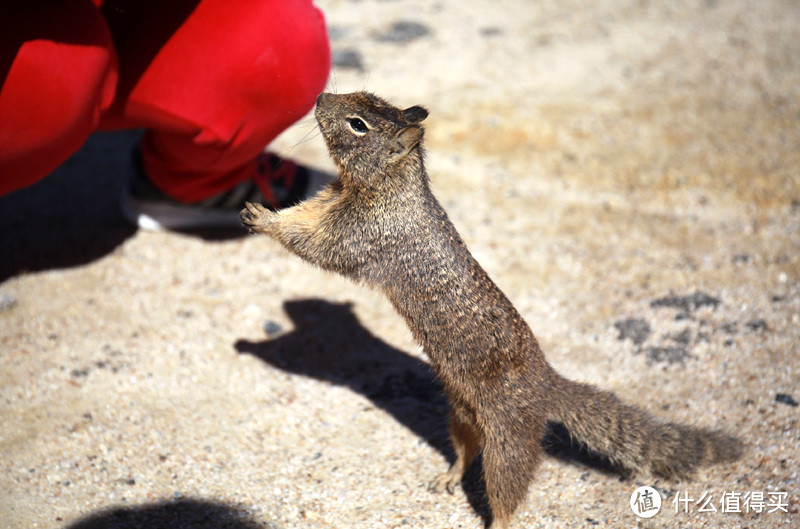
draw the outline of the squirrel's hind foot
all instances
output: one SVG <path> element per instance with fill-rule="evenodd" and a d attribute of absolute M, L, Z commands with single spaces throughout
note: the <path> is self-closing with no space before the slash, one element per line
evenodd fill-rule
<path fill-rule="evenodd" d="M 429 491 L 437 493 L 446 490 L 449 494 L 454 494 L 457 487 L 459 485 L 462 478 L 462 471 L 454 464 L 449 470 L 438 475 L 429 483 L 428 488 Z"/>

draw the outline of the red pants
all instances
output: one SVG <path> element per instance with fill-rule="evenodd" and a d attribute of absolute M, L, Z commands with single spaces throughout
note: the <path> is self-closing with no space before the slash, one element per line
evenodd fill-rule
<path fill-rule="evenodd" d="M 31 184 L 47 175 L 77 150 L 95 129 L 147 128 L 141 144 L 144 167 L 152 182 L 166 193 L 182 201 L 200 201 L 249 177 L 253 160 L 271 140 L 310 109 L 326 81 L 330 65 L 330 53 L 323 16 L 308 0 L 58 0 L 25 0 L 3 8 L 3 30 L 0 34 L 0 195 Z"/>

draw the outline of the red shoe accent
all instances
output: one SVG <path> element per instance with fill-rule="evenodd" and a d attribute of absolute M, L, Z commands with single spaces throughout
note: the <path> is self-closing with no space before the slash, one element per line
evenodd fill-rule
<path fill-rule="evenodd" d="M 296 163 L 290 160 L 283 159 L 271 153 L 263 153 L 255 159 L 255 172 L 252 179 L 258 187 L 261 192 L 272 209 L 276 210 L 282 207 L 272 188 L 272 184 L 277 184 L 286 189 L 291 189 L 298 171 L 298 167 Z"/>

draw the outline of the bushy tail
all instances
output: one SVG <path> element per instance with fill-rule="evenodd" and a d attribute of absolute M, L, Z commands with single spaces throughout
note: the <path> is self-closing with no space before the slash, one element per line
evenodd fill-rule
<path fill-rule="evenodd" d="M 572 437 L 592 451 L 608 458 L 610 462 L 630 470 L 645 472 L 666 477 L 688 477 L 700 466 L 739 459 L 743 450 L 740 441 L 719 431 L 709 430 L 662 421 L 640 409 L 622 402 L 612 393 L 600 390 L 590 385 L 571 381 L 554 373 L 550 419 L 562 423 Z"/>

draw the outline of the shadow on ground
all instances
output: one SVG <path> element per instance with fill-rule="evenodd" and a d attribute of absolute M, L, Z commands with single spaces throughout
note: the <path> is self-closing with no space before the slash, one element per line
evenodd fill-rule
<path fill-rule="evenodd" d="M 352 311 L 350 303 L 332 303 L 318 299 L 287 301 L 283 308 L 292 321 L 294 330 L 270 340 L 259 342 L 240 340 L 234 345 L 238 352 L 256 356 L 266 363 L 291 373 L 346 387 L 364 395 L 452 462 L 455 458 L 448 440 L 447 425 L 448 404 L 441 385 L 427 364 L 379 339 L 363 326 Z M 543 442 L 546 452 L 566 463 L 587 466 L 604 472 L 617 473 L 616 469 L 605 460 L 587 452 L 572 441 L 561 424 L 551 423 Z M 462 487 L 473 509 L 489 523 L 490 516 L 478 457 L 468 470 L 462 482 Z M 430 469 L 430 479 L 434 477 L 442 469 Z"/>
<path fill-rule="evenodd" d="M 332 303 L 317 299 L 285 302 L 284 309 L 294 324 L 294 330 L 270 340 L 259 342 L 239 341 L 234 345 L 238 352 L 254 355 L 269 364 L 288 372 L 347 387 L 370 398 L 376 406 L 384 410 L 444 455 L 450 455 L 446 429 L 448 405 L 440 384 L 436 380 L 428 364 L 390 345 L 371 334 L 357 319 L 349 303 Z"/>
<path fill-rule="evenodd" d="M 34 185 L 0 197 L 0 246 L 4 254 L 0 264 L 0 283 L 21 273 L 74 267 L 89 263 L 110 253 L 136 232 L 136 228 L 123 218 L 120 207 L 120 200 L 131 171 L 131 153 L 141 134 L 140 130 L 97 133 L 91 136 L 82 148 L 50 175 Z M 211 241 L 226 240 L 246 235 L 246 229 L 200 230 L 182 233 Z"/>
<path fill-rule="evenodd" d="M 205 500 L 188 499 L 184 500 L 137 506 L 113 508 L 93 514 L 69 525 L 65 529 L 171 529 L 180 528 L 203 529 L 266 529 L 273 526 L 257 522 L 244 512 L 234 507 Z"/>
<path fill-rule="evenodd" d="M 136 231 L 120 214 L 119 202 L 128 171 L 131 150 L 141 131 L 130 130 L 112 133 L 99 133 L 92 136 L 80 150 L 49 176 L 34 185 L 0 197 L 0 242 L 4 255 L 0 263 L 0 282 L 21 273 L 72 267 L 88 263 L 110 253 Z"/>

